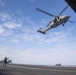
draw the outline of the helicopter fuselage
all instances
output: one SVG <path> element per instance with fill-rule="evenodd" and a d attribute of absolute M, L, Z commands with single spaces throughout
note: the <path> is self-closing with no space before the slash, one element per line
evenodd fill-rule
<path fill-rule="evenodd" d="M 67 22 L 70 17 L 71 16 L 64 15 L 62 16 L 58 16 L 53 19 L 49 24 L 48 28 L 54 28 L 58 26 Z"/>
<path fill-rule="evenodd" d="M 44 34 L 46 34 L 46 30 L 47 31 L 50 29 L 55 28 L 60 25 L 62 24 L 64 27 L 64 25 L 68 20 L 71 16 L 67 15 L 61 15 L 68 7 L 68 4 L 59 14 L 58 16 L 56 16 L 45 11 L 41 9 L 37 8 L 35 9 L 46 14 L 50 16 L 54 17 L 54 19 L 50 21 L 50 22 L 45 30 L 41 30 L 43 29 L 41 28 L 37 31 Z"/>
<path fill-rule="evenodd" d="M 55 17 L 53 20 L 52 19 L 48 25 L 48 27 L 44 30 L 43 31 L 41 27 L 40 30 L 37 31 L 44 34 L 46 34 L 46 30 L 47 31 L 50 29 L 55 28 L 60 25 L 63 24 L 64 27 L 64 25 L 68 20 L 70 17 L 71 16 L 65 15 L 61 16 L 59 16 Z"/>

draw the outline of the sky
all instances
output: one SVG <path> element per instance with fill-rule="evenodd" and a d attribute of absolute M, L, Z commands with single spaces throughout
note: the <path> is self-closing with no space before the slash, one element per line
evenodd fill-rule
<path fill-rule="evenodd" d="M 0 0 L 0 60 L 3 60 L 5 56 L 12 60 L 14 64 L 15 63 L 24 64 L 42 65 L 54 65 L 58 63 L 61 63 L 63 65 L 76 65 L 76 30 L 76 23 L 72 23 L 68 22 L 63 26 L 61 25 L 56 28 L 52 29 L 48 31 L 47 31 L 45 35 L 38 33 L 37 31 L 41 26 L 44 30 L 46 28 L 49 22 L 50 21 L 54 18 L 43 13 L 36 11 L 36 8 L 39 8 L 44 10 L 54 15 L 58 15 L 64 8 L 67 4 L 64 0 Z M 76 15 L 73 10 L 69 7 L 61 14 L 64 15 L 71 15 L 70 21 L 71 20 L 75 21 L 76 19 Z"/>

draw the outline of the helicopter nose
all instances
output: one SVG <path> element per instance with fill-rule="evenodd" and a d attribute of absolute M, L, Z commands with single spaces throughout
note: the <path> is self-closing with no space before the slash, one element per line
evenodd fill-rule
<path fill-rule="evenodd" d="M 70 18 L 72 16 L 70 15 L 67 17 Z"/>
<path fill-rule="evenodd" d="M 71 17 L 71 15 L 68 16 Z"/>
<path fill-rule="evenodd" d="M 65 24 L 71 16 L 65 15 L 67 16 L 64 16 Z"/>
<path fill-rule="evenodd" d="M 69 16 L 64 17 L 68 20 L 71 16 L 69 15 Z"/>
<path fill-rule="evenodd" d="M 71 16 L 72 15 L 67 16 L 70 18 Z"/>

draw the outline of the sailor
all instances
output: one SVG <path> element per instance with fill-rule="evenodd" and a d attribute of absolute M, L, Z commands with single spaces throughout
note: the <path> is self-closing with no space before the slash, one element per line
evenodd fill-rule
<path fill-rule="evenodd" d="M 9 58 L 5 57 L 3 61 L 3 66 L 6 67 L 7 61 Z"/>

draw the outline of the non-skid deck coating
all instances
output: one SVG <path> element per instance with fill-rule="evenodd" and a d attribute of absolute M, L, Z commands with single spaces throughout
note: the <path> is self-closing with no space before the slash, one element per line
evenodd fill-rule
<path fill-rule="evenodd" d="M 5 67 L 0 66 L 0 75 L 76 75 L 76 67 L 52 67 L 54 66 L 50 67 L 45 67 L 31 66 L 22 66 L 16 65 L 18 66 L 14 65 L 7 65 L 9 66 Z"/>

